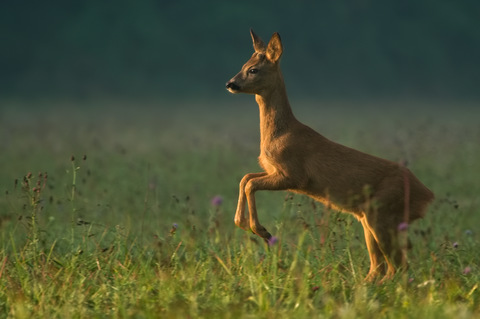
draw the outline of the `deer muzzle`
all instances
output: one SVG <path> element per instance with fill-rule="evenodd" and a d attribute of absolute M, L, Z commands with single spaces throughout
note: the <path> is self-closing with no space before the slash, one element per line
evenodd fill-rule
<path fill-rule="evenodd" d="M 235 83 L 236 82 L 230 81 L 226 83 L 226 89 L 232 93 L 235 93 L 240 90 L 240 87 Z"/>

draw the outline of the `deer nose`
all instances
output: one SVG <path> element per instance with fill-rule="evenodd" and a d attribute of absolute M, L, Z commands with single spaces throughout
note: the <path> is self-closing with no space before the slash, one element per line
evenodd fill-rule
<path fill-rule="evenodd" d="M 230 81 L 226 83 L 226 89 L 229 89 L 235 91 L 239 90 L 241 88 L 238 85 L 231 81 Z"/>

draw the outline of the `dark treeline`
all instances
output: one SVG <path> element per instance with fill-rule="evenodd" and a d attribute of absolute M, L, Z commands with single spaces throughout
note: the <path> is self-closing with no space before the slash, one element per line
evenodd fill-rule
<path fill-rule="evenodd" d="M 214 96 L 223 93 L 223 84 L 237 72 L 252 52 L 248 30 L 251 26 L 266 40 L 275 31 L 280 31 L 285 47 L 283 66 L 290 92 L 315 97 L 400 96 L 474 98 L 480 97 L 480 0 L 446 1 L 442 0 L 364 1 L 339 0 L 321 1 L 175 1 L 171 0 L 111 1 L 88 0 L 78 1 L 51 0 L 41 1 L 2 0 L 0 6 L 0 94 L 5 97 L 59 97 L 113 96 L 148 97 L 191 95 Z"/>

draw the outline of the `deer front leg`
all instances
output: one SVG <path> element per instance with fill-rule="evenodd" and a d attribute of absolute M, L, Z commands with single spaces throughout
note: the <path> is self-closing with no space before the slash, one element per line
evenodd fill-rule
<path fill-rule="evenodd" d="M 245 186 L 245 195 L 248 202 L 249 213 L 250 229 L 256 234 L 268 241 L 272 237 L 270 233 L 261 225 L 258 219 L 256 208 L 255 199 L 254 195 L 256 191 L 261 190 L 285 190 L 290 188 L 290 181 L 286 177 L 279 174 L 273 174 L 257 177 L 252 178 L 248 180 Z"/>
<path fill-rule="evenodd" d="M 237 208 L 234 220 L 236 225 L 241 228 L 245 230 L 250 230 L 250 225 L 249 220 L 246 218 L 245 211 L 246 196 L 245 195 L 245 187 L 248 181 L 249 181 L 253 178 L 262 177 L 268 174 L 264 172 L 259 173 L 250 173 L 245 175 L 242 179 L 239 186 L 239 194 Z"/>

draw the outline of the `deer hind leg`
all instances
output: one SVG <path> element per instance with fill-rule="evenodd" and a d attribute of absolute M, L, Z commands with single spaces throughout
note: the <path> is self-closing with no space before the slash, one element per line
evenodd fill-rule
<path fill-rule="evenodd" d="M 249 230 L 250 226 L 249 219 L 246 218 L 245 209 L 246 200 L 245 189 L 247 182 L 253 178 L 259 177 L 267 175 L 267 173 L 264 172 L 260 173 L 250 173 L 245 175 L 242 179 L 239 186 L 239 194 L 237 207 L 235 216 L 234 220 L 236 225 L 241 228 L 245 230 Z"/>
<path fill-rule="evenodd" d="M 249 214 L 250 227 L 253 232 L 268 241 L 271 237 L 271 234 L 260 224 L 257 213 L 255 199 L 255 192 L 259 190 L 285 190 L 291 188 L 289 180 L 283 176 L 279 174 L 271 174 L 269 175 L 261 176 L 252 178 L 246 183 L 245 188 L 245 194 L 248 202 Z"/>
<path fill-rule="evenodd" d="M 364 229 L 365 239 L 369 255 L 370 263 L 370 269 L 365 279 L 367 281 L 372 281 L 380 275 L 384 275 L 385 271 L 385 260 L 384 255 L 379 246 L 374 236 L 369 227 L 365 217 L 360 220 Z"/>
<path fill-rule="evenodd" d="M 361 223 L 370 230 L 371 236 L 375 239 L 377 249 L 382 253 L 387 267 L 384 279 L 392 278 L 398 268 L 404 265 L 404 257 L 402 249 L 400 247 L 398 237 L 398 229 L 397 231 L 398 224 L 395 218 L 391 218 L 388 213 L 382 214 L 379 212 L 378 218 L 374 218 L 370 215 L 367 215 Z M 367 241 L 367 247 L 369 245 Z M 370 247 L 369 252 L 370 254 Z"/>

